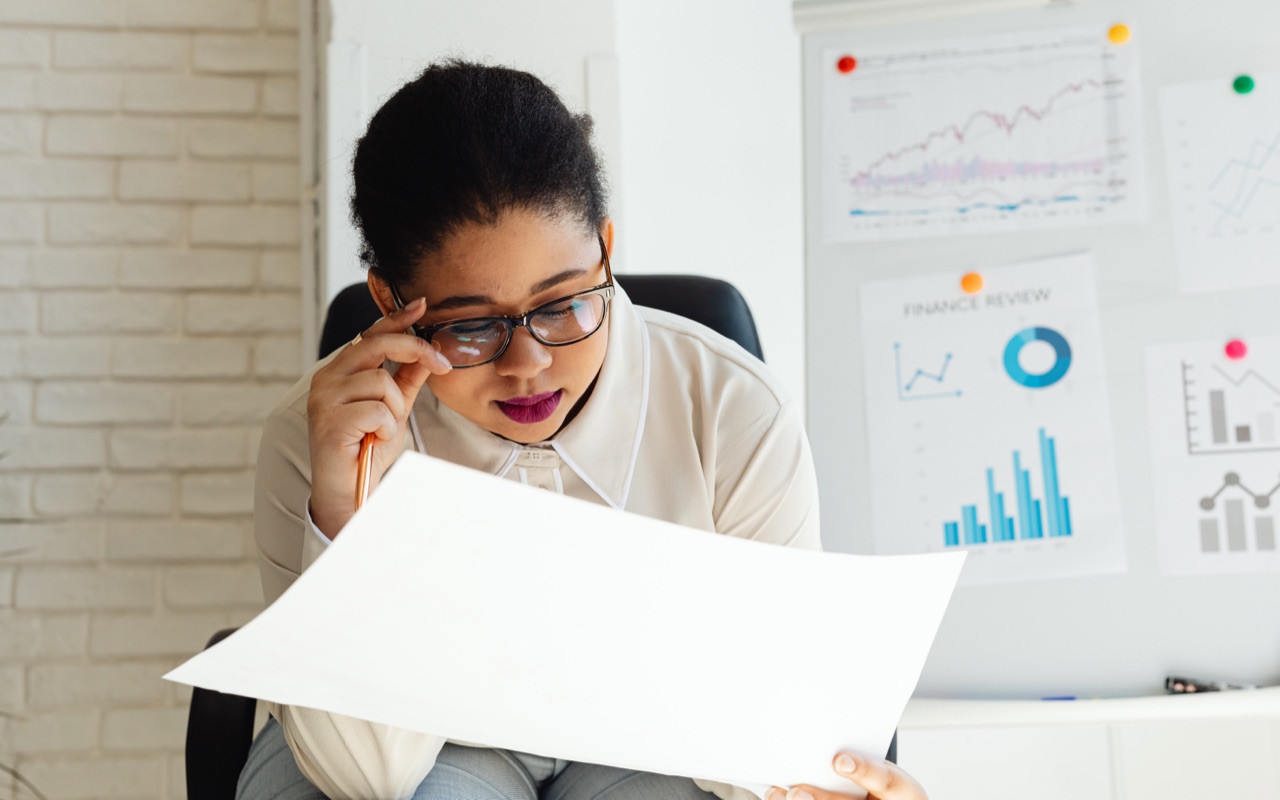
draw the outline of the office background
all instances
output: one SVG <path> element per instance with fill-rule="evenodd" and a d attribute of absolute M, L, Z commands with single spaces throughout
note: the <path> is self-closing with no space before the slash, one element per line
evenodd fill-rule
<path fill-rule="evenodd" d="M 938 236 L 874 242 L 834 242 L 822 235 L 820 214 L 808 215 L 809 426 L 814 439 L 827 545 L 860 552 L 872 548 L 872 474 L 892 473 L 897 483 L 919 482 L 909 459 L 868 458 L 870 438 L 865 424 L 872 369 L 862 343 L 870 335 L 862 325 L 833 323 L 851 308 L 866 313 L 856 300 L 869 282 L 951 273 L 956 293 L 961 275 L 1077 254 L 1091 258 L 1101 337 L 1100 360 L 1082 349 L 1071 369 L 1100 372 L 1101 415 L 1087 415 L 1091 388 L 1076 384 L 1075 417 L 1059 447 L 1064 454 L 1096 445 L 1088 436 L 1109 422 L 1112 436 L 1100 439 L 1089 470 L 1114 470 L 1123 571 L 1103 569 L 1046 580 L 966 587 L 956 592 L 922 679 L 923 694 L 1017 697 L 1066 694 L 1120 696 L 1160 692 L 1166 674 L 1212 674 L 1251 684 L 1273 683 L 1280 674 L 1280 581 L 1260 562 L 1256 572 L 1172 576 L 1159 559 L 1162 538 L 1193 537 L 1161 515 L 1162 506 L 1183 503 L 1177 523 L 1196 515 L 1200 498 L 1156 474 L 1151 438 L 1182 439 L 1182 423 L 1152 431 L 1149 420 L 1166 396 L 1182 408 L 1178 379 L 1148 383 L 1147 347 L 1207 340 L 1216 354 L 1236 336 L 1248 344 L 1280 332 L 1276 284 L 1204 292 L 1186 291 L 1179 281 L 1175 228 L 1183 218 L 1171 207 L 1169 183 L 1190 181 L 1170 166 L 1166 151 L 1186 144 L 1171 139 L 1161 113 L 1161 92 L 1169 87 L 1217 80 L 1226 99 L 1274 105 L 1272 98 L 1236 95 L 1230 86 L 1237 74 L 1268 75 L 1280 65 L 1274 46 L 1251 26 L 1280 24 L 1275 8 L 1247 0 L 1224 0 L 1216 3 L 1089 2 L 1063 5 L 1020 3 L 1025 7 L 972 15 L 920 14 L 883 28 L 815 31 L 805 37 L 807 208 L 821 209 L 822 78 L 832 69 L 820 60 L 827 47 L 868 48 L 962 41 L 1010 32 L 1025 46 L 1036 31 L 1095 30 L 1101 42 L 1111 24 L 1128 24 L 1133 40 L 1112 49 L 1135 48 L 1138 78 L 1122 86 L 1137 95 L 1139 117 L 1116 120 L 1132 169 L 1126 190 L 1140 210 L 1134 217 L 1080 226 Z M 965 332 L 975 321 L 956 324 L 954 343 L 904 340 L 907 346 L 937 345 L 972 363 L 977 354 Z M 1258 452 L 1257 483 L 1274 486 L 1279 459 Z M 1198 491 L 1211 494 L 1227 469 L 1245 470 L 1242 459 L 1229 457 Z M 1053 292 L 1065 296 L 1087 264 L 1065 269 Z M 1021 87 L 1036 99 L 1059 88 L 1051 79 Z M 1005 418 L 1017 420 L 1016 397 L 1009 397 Z M 1004 434 L 998 425 L 975 428 L 991 438 Z M 1057 50 L 1028 50 L 1029 64 Z M 1006 157 L 1015 158 L 1017 139 L 998 137 L 1009 143 Z M 1195 115 L 1207 119 L 1219 111 L 1206 106 Z M 993 464 L 1002 479 L 1009 456 Z M 940 446 L 928 456 L 943 459 L 951 452 Z M 846 369 L 815 369 L 839 360 Z M 977 424 L 956 412 L 957 425 Z M 1245 361 L 1235 372 L 1262 365 Z"/>
<path fill-rule="evenodd" d="M 213 630 L 249 620 L 262 604 L 250 521 L 257 436 L 263 416 L 312 359 L 325 286 L 315 236 L 319 196 L 316 138 L 325 130 L 320 48 L 368 45 L 368 77 L 384 81 L 366 97 L 369 114 L 392 84 L 432 57 L 469 54 L 541 71 L 574 106 L 585 109 L 588 61 L 597 64 L 596 108 L 619 217 L 622 267 L 638 272 L 694 272 L 728 278 L 741 287 L 754 307 L 771 362 L 797 394 L 803 393 L 799 42 L 786 0 L 700 3 L 576 0 L 549 3 L 382 0 L 378 4 L 279 0 L 45 0 L 0 3 L 0 626 L 0 764 L 17 768 L 49 798 L 151 798 L 184 796 L 182 751 L 188 691 L 158 677 L 198 649 Z M 397 28 L 419 34 L 413 59 L 379 52 L 376 33 Z M 0 796 L 31 796 L 6 774 L 0 775 Z M 722 86 L 708 96 L 690 74 Z"/>
<path fill-rule="evenodd" d="M 325 300 L 361 273 L 352 267 L 340 182 L 348 137 L 394 85 L 431 57 L 467 54 L 539 71 L 576 107 L 595 113 L 613 184 L 622 271 L 698 273 L 728 279 L 742 290 L 757 317 L 766 357 L 795 396 L 806 397 L 804 163 L 802 50 L 792 13 L 814 29 L 860 20 L 925 19 L 964 2 L 789 3 L 784 0 L 558 0 L 534 5 L 516 0 L 380 0 L 375 4 L 343 0 L 0 0 L 0 764 L 15 766 L 50 798 L 184 797 L 182 750 L 188 692 L 157 678 L 200 647 L 212 630 L 248 621 L 262 605 L 250 520 L 257 435 L 264 414 L 311 361 Z M 1186 740 L 1215 758 L 1257 761 L 1277 733 L 1270 721 L 1248 726 L 1220 721 Z M 1100 767 L 1133 797 L 1144 795 L 1112 774 L 1106 725 L 1041 745 L 1056 761 Z M 1039 740 L 1019 733 L 996 740 L 966 733 L 999 764 L 1001 749 Z M 1251 774 L 1233 786 L 1247 795 L 1275 784 Z M 1239 4 L 1241 29 L 1262 4 Z M 0 795 L 26 796 L 0 775 Z M 1214 313 L 1227 317 L 1231 305 L 1214 301 Z M 1129 738 L 1131 752 L 1156 740 Z M 987 2 L 984 9 L 1027 4 Z"/>

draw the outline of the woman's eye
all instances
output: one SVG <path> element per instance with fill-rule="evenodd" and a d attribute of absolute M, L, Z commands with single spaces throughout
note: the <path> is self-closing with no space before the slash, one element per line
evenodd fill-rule
<path fill-rule="evenodd" d="M 583 304 L 581 300 L 575 299 L 551 307 L 543 310 L 541 314 L 553 319 L 566 318 L 575 315 L 581 308 Z"/>
<path fill-rule="evenodd" d="M 497 326 L 491 322 L 478 322 L 452 325 L 440 332 L 460 340 L 472 340 L 485 338 L 495 333 Z"/>

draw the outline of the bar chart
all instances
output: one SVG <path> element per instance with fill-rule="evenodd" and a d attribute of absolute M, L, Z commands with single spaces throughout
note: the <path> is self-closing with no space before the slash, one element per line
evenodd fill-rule
<path fill-rule="evenodd" d="M 1192 455 L 1222 454 L 1280 449 L 1280 428 L 1277 417 L 1280 410 L 1280 383 L 1255 369 L 1236 369 L 1237 374 L 1219 364 L 1184 360 L 1181 364 L 1187 452 Z"/>
<path fill-rule="evenodd" d="M 1073 534 L 1069 498 L 1062 493 L 1059 476 L 1056 440 L 1041 427 L 1038 431 L 1039 459 L 1042 476 L 1042 498 L 1035 497 L 1031 471 L 1025 467 L 1021 452 L 1016 450 L 1012 454 L 1013 504 L 1006 504 L 1006 495 L 996 489 L 996 469 L 986 468 L 986 523 L 979 521 L 980 506 L 976 503 L 962 506 L 959 520 L 943 522 L 944 547 L 973 546 L 1026 540 L 1069 537 Z"/>
<path fill-rule="evenodd" d="M 1165 575 L 1217 575 L 1235 573 L 1280 572 L 1280 544 L 1277 540 L 1280 497 L 1280 335 L 1253 335 L 1149 345 L 1146 349 L 1148 416 L 1160 572 Z"/>
<path fill-rule="evenodd" d="M 977 586 L 1115 573 L 1124 569 L 1125 555 L 1108 396 L 1091 256 L 1082 254 L 981 268 L 984 284 L 980 292 L 966 293 L 959 272 L 947 271 L 866 282 L 860 288 L 867 449 L 869 530 L 877 554 L 967 552 L 961 585 Z M 1206 484 L 1188 495 L 1199 499 Z"/>
<path fill-rule="evenodd" d="M 1199 518 L 1199 546 L 1202 553 L 1274 552 L 1276 548 L 1275 515 L 1271 510 L 1271 499 L 1280 489 L 1280 481 L 1265 493 L 1255 492 L 1243 483 L 1237 472 L 1225 473 L 1222 484 L 1215 493 L 1202 499 L 1199 504 L 1202 511 L 1216 513 Z M 1237 496 L 1223 496 L 1229 493 Z"/>

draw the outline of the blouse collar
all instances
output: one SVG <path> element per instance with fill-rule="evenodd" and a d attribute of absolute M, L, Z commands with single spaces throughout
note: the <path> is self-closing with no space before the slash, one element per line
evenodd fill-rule
<path fill-rule="evenodd" d="M 646 325 L 621 287 L 617 287 L 609 311 L 609 343 L 593 392 L 574 419 L 549 441 L 524 446 L 499 437 L 446 407 L 429 389 L 419 394 L 410 419 L 417 448 L 426 454 L 499 476 L 505 475 L 525 448 L 553 448 L 567 466 L 612 508 L 625 508 L 643 431 L 649 392 L 649 343 Z"/>

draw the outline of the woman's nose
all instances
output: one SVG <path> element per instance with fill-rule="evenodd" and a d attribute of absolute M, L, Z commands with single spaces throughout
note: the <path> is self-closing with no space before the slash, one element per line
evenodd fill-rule
<path fill-rule="evenodd" d="M 550 366 L 553 358 L 549 348 L 536 340 L 523 325 L 515 330 L 511 341 L 505 352 L 495 363 L 497 371 L 500 375 L 526 378 L 533 377 Z"/>

